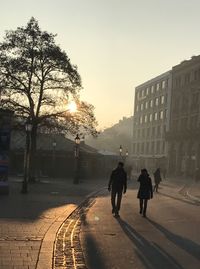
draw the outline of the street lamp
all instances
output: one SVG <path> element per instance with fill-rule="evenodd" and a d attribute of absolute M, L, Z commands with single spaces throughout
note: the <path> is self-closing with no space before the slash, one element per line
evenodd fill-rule
<path fill-rule="evenodd" d="M 122 158 L 122 145 L 120 145 L 119 152 L 119 153 Z"/>
<path fill-rule="evenodd" d="M 32 129 L 32 124 L 30 120 L 30 117 L 28 117 L 26 123 L 25 122 L 26 139 L 25 151 L 24 158 L 24 176 L 22 184 L 22 188 L 21 193 L 25 194 L 29 191 L 27 189 L 28 185 L 28 181 L 27 178 L 29 174 L 29 170 L 30 154 L 30 136 Z"/>
<path fill-rule="evenodd" d="M 53 161 L 52 165 L 53 169 L 53 174 L 52 172 L 53 176 L 54 179 L 55 175 L 55 149 L 57 144 L 55 140 L 52 142 L 53 151 L 52 158 L 52 163 Z"/>
<path fill-rule="evenodd" d="M 75 149 L 74 153 L 75 159 L 75 173 L 74 180 L 74 184 L 78 184 L 79 182 L 79 165 L 80 149 L 80 138 L 78 134 L 77 134 L 75 138 Z"/>

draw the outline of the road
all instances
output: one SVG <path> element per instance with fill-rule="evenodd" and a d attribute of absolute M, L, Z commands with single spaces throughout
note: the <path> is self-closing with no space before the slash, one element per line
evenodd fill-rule
<path fill-rule="evenodd" d="M 138 199 L 136 197 L 137 191 L 132 185 L 123 197 L 122 206 L 120 214 L 120 218 L 117 219 L 112 216 L 111 211 L 110 198 L 107 190 L 97 197 L 85 215 L 85 218 L 81 225 L 80 234 L 80 238 L 87 269 L 144 269 L 148 268 L 153 269 L 200 269 L 200 203 L 190 197 L 185 197 L 180 190 L 180 186 L 164 183 L 159 190 L 159 193 L 154 195 L 154 198 L 149 203 L 148 207 L 147 218 L 143 218 L 139 213 Z"/>

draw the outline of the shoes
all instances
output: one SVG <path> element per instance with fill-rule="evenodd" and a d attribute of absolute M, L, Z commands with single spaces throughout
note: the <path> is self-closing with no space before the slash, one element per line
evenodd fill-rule
<path fill-rule="evenodd" d="M 139 213 L 142 214 L 142 209 L 140 209 Z"/>
<path fill-rule="evenodd" d="M 120 215 L 117 213 L 115 213 L 114 217 L 116 218 L 120 218 Z"/>
<path fill-rule="evenodd" d="M 146 218 L 146 213 L 143 213 L 143 217 Z"/>
<path fill-rule="evenodd" d="M 113 210 L 112 208 L 112 214 L 116 213 L 115 212 L 114 208 Z"/>

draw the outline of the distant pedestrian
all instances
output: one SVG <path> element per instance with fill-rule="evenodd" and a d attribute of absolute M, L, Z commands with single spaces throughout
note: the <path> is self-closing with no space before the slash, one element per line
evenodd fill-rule
<path fill-rule="evenodd" d="M 138 181 L 140 184 L 137 196 L 138 200 L 139 198 L 140 204 L 140 212 L 138 212 L 144 216 L 142 217 L 146 217 L 146 213 L 147 209 L 148 200 L 153 198 L 153 195 L 152 182 L 147 170 L 146 169 L 142 169 L 141 172 L 140 177 L 139 175 Z"/>
<path fill-rule="evenodd" d="M 111 197 L 112 213 L 116 216 L 114 217 L 119 217 L 120 206 L 121 206 L 122 193 L 126 193 L 127 185 L 127 175 L 123 167 L 125 167 L 124 166 L 123 162 L 119 162 L 117 168 L 112 171 L 109 182 L 108 186 L 108 190 L 111 191 Z M 117 202 L 116 200 L 117 197 Z"/>
<path fill-rule="evenodd" d="M 154 191 L 158 192 L 159 185 L 162 180 L 161 177 L 160 168 L 157 168 L 155 172 L 154 173 L 154 180 L 155 184 L 154 187 Z"/>

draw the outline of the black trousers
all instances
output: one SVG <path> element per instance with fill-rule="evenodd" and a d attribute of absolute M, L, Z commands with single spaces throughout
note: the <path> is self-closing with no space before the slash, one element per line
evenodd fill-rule
<path fill-rule="evenodd" d="M 146 213 L 147 207 L 148 199 L 140 199 L 140 213 L 143 213 L 144 216 Z"/>
<path fill-rule="evenodd" d="M 119 214 L 118 213 L 120 209 L 122 196 L 122 190 L 120 189 L 112 189 L 111 194 L 111 201 L 113 213 Z"/>

